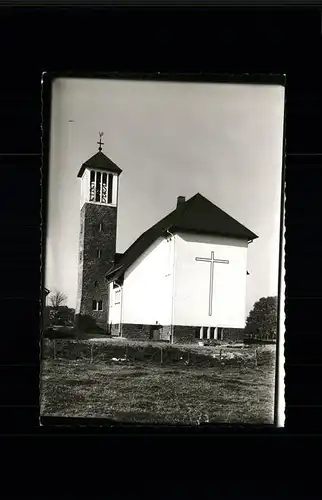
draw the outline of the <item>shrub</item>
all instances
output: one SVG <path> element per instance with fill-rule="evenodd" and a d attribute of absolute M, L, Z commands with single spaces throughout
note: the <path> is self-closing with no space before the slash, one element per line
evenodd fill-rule
<path fill-rule="evenodd" d="M 57 329 L 52 327 L 48 328 L 46 328 L 43 332 L 43 337 L 49 339 L 75 339 L 77 336 L 77 330 L 73 327 L 63 326 L 65 327 L 57 328 Z"/>
<path fill-rule="evenodd" d="M 255 303 L 252 310 L 251 310 L 247 319 L 245 331 L 247 337 L 251 339 L 268 340 L 276 340 L 277 320 L 277 297 L 263 297 Z"/>

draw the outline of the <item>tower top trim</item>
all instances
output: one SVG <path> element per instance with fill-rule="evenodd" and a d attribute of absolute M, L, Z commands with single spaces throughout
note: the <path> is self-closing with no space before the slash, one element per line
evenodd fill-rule
<path fill-rule="evenodd" d="M 91 169 L 103 170 L 120 175 L 122 171 L 118 166 L 103 153 L 99 151 L 84 163 L 82 165 L 77 175 L 78 179 L 82 177 L 86 168 Z"/>

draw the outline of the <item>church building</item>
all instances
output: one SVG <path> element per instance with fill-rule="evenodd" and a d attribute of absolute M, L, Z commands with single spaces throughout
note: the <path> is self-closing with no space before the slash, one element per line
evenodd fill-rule
<path fill-rule="evenodd" d="M 146 231 L 122 254 L 116 253 L 117 215 L 119 182 L 121 169 L 102 153 L 102 142 L 100 133 L 99 151 L 81 166 L 78 176 L 81 180 L 80 231 L 77 302 L 75 316 L 76 325 L 83 330 L 91 330 L 93 326 L 99 327 L 105 334 L 138 340 L 165 340 L 175 343 L 194 343 L 202 340 L 238 338 L 238 333 L 245 327 L 246 311 L 247 247 L 258 236 L 220 209 L 199 193 L 187 200 L 182 196 L 178 197 L 171 212 Z"/>

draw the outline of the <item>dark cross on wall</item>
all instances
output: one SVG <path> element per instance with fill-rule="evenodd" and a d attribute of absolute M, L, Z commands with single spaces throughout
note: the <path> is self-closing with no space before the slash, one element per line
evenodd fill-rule
<path fill-rule="evenodd" d="M 214 264 L 217 263 L 229 264 L 228 260 L 215 259 L 214 257 L 214 253 L 212 250 L 210 259 L 206 258 L 196 257 L 195 260 L 198 261 L 210 263 L 210 274 L 209 295 L 209 316 L 212 316 L 213 290 L 214 272 Z"/>
<path fill-rule="evenodd" d="M 103 132 L 99 132 L 99 142 L 96 143 L 99 145 L 99 150 L 101 153 L 102 149 L 102 145 L 104 145 L 104 144 L 101 140 L 101 139 L 104 134 Z"/>

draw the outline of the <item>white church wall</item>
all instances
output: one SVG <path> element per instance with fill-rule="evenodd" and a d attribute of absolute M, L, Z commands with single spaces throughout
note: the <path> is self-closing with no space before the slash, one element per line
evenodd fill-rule
<path fill-rule="evenodd" d="M 109 323 L 112 324 L 120 324 L 121 320 L 121 313 L 122 293 L 122 289 L 118 287 L 114 288 L 113 287 L 113 283 L 111 283 L 109 287 L 110 287 L 109 294 L 110 292 L 109 311 Z"/>
<path fill-rule="evenodd" d="M 156 324 L 167 325 L 171 324 L 172 302 L 173 276 L 173 240 L 168 241 L 164 238 L 160 238 L 155 241 L 125 273 L 123 289 L 123 295 L 122 322 L 130 324 Z"/>
<path fill-rule="evenodd" d="M 181 233 L 176 235 L 175 240 L 176 263 L 175 268 L 175 284 L 174 295 L 175 299 L 174 314 L 174 324 L 190 326 L 217 326 L 235 328 L 241 328 L 245 327 L 246 305 L 246 288 L 247 254 L 248 242 L 216 236 L 198 235 Z M 196 257 L 210 258 L 213 250 L 215 259 L 228 260 L 229 264 L 221 263 L 214 263 L 214 269 L 212 315 L 209 317 L 209 302 L 210 262 L 196 261 Z"/>

